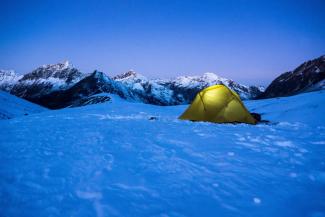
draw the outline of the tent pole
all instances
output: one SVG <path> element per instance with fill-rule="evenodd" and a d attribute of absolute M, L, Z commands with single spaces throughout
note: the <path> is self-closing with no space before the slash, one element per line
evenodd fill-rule
<path fill-rule="evenodd" d="M 205 105 L 202 98 L 201 93 L 200 91 L 199 94 L 199 95 L 203 105 L 205 112 L 206 110 Z"/>

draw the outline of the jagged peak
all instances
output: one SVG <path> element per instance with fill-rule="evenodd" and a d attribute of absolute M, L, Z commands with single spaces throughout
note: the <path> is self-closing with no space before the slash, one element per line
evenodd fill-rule
<path fill-rule="evenodd" d="M 11 70 L 8 70 L 0 69 L 0 75 L 5 76 L 3 75 L 10 76 L 15 76 L 16 75 L 15 71 L 10 69 Z"/>
<path fill-rule="evenodd" d="M 176 77 L 176 80 L 190 81 L 191 80 L 200 80 L 208 82 L 209 81 L 230 81 L 232 80 L 221 77 L 214 73 L 210 72 L 207 72 L 200 76 L 194 75 L 196 76 L 180 76 Z"/>
<path fill-rule="evenodd" d="M 92 73 L 93 76 L 99 78 L 105 76 L 106 76 L 103 72 L 96 70 Z"/>
<path fill-rule="evenodd" d="M 210 72 L 205 72 L 207 73 L 204 73 L 201 77 L 208 80 L 223 80 L 226 78 L 221 77 L 214 73 Z"/>
<path fill-rule="evenodd" d="M 146 78 L 142 75 L 138 73 L 133 70 L 130 70 L 126 72 L 119 75 L 114 76 L 113 79 L 116 80 L 122 80 L 137 78 L 144 79 Z"/>
<path fill-rule="evenodd" d="M 101 80 L 105 80 L 106 81 L 111 79 L 103 72 L 96 70 L 89 76 L 91 76 L 97 79 Z"/>
<path fill-rule="evenodd" d="M 43 65 L 40 67 L 39 68 L 45 69 L 56 70 L 54 71 L 64 70 L 69 68 L 73 68 L 73 66 L 68 60 L 64 60 L 64 61 L 54 64 L 47 64 Z"/>
<path fill-rule="evenodd" d="M 24 75 L 21 81 L 44 79 L 54 78 L 63 80 L 67 80 L 69 82 L 73 80 L 79 80 L 86 75 L 84 74 L 75 68 L 73 68 L 72 64 L 68 61 L 63 61 L 63 62 L 55 64 L 51 64 L 43 65 L 37 68 L 31 72 Z"/>
<path fill-rule="evenodd" d="M 137 75 L 137 71 L 136 73 L 133 69 L 128 70 L 126 73 L 123 74 Z"/>

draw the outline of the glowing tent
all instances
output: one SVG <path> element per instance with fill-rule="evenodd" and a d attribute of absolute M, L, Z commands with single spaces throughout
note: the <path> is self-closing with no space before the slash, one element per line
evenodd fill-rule
<path fill-rule="evenodd" d="M 206 88 L 197 94 L 195 98 L 191 104 L 187 109 L 179 118 L 183 120 L 202 121 L 212 122 L 217 123 L 241 123 L 256 124 L 257 122 L 254 118 L 245 107 L 237 93 L 231 90 L 227 87 L 223 85 L 214 85 Z"/>

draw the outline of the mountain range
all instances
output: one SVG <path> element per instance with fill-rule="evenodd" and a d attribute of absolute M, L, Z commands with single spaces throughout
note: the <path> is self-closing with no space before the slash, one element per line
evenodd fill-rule
<path fill-rule="evenodd" d="M 45 65 L 41 66 L 29 73 L 22 75 L 18 75 L 12 70 L 0 70 L 0 89 L 27 100 L 51 109 L 56 109 L 79 106 L 104 102 L 111 100 L 108 96 L 100 95 L 100 93 L 112 93 L 130 101 L 134 101 L 157 105 L 173 105 L 186 104 L 190 103 L 199 91 L 209 86 L 222 83 L 238 93 L 242 99 L 258 99 L 294 95 L 299 93 L 322 89 L 325 87 L 325 55 L 321 57 L 305 62 L 292 71 L 283 73 L 278 77 L 265 89 L 260 86 L 246 86 L 229 79 L 221 77 L 213 73 L 206 73 L 200 76 L 181 76 L 171 79 L 150 79 L 133 71 L 129 71 L 125 73 L 112 77 L 96 70 L 89 74 L 83 73 L 67 61 L 61 63 Z"/>
<path fill-rule="evenodd" d="M 21 76 L 16 75 L 13 71 L 1 71 L 0 78 L 0 89 L 9 92 L 14 95 L 46 107 L 53 109 L 57 109 L 72 106 L 101 102 L 109 99 L 107 97 L 99 96 L 94 97 L 95 94 L 104 93 L 109 93 L 116 94 L 125 99 L 132 101 L 136 101 L 158 105 L 173 105 L 186 104 L 190 103 L 197 93 L 204 88 L 216 84 L 223 84 L 236 91 L 244 99 L 250 99 L 256 97 L 263 91 L 263 87 L 241 85 L 232 80 L 220 77 L 212 73 L 206 73 L 201 76 L 182 76 L 172 79 L 149 79 L 144 76 L 133 71 L 129 71 L 120 75 L 114 77 L 110 77 L 104 73 L 95 70 L 93 73 L 87 74 L 81 72 L 67 61 L 62 63 L 46 65 L 39 67 L 31 72 Z"/>

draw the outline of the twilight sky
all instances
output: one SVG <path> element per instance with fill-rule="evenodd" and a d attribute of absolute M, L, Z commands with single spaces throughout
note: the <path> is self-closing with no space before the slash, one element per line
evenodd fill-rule
<path fill-rule="evenodd" d="M 0 0 L 0 69 L 13 69 L 20 73 L 27 73 L 40 65 L 69 60 L 82 71 L 87 73 L 97 69 L 111 75 L 119 74 L 131 69 L 151 78 L 166 78 L 181 75 L 198 75 L 209 71 L 245 84 L 267 84 L 279 74 L 293 69 L 305 61 L 325 54 L 325 0 L 280 0 L 276 1 L 252 0 L 196 0 L 107 0 L 100 1 L 22 0 Z"/>

